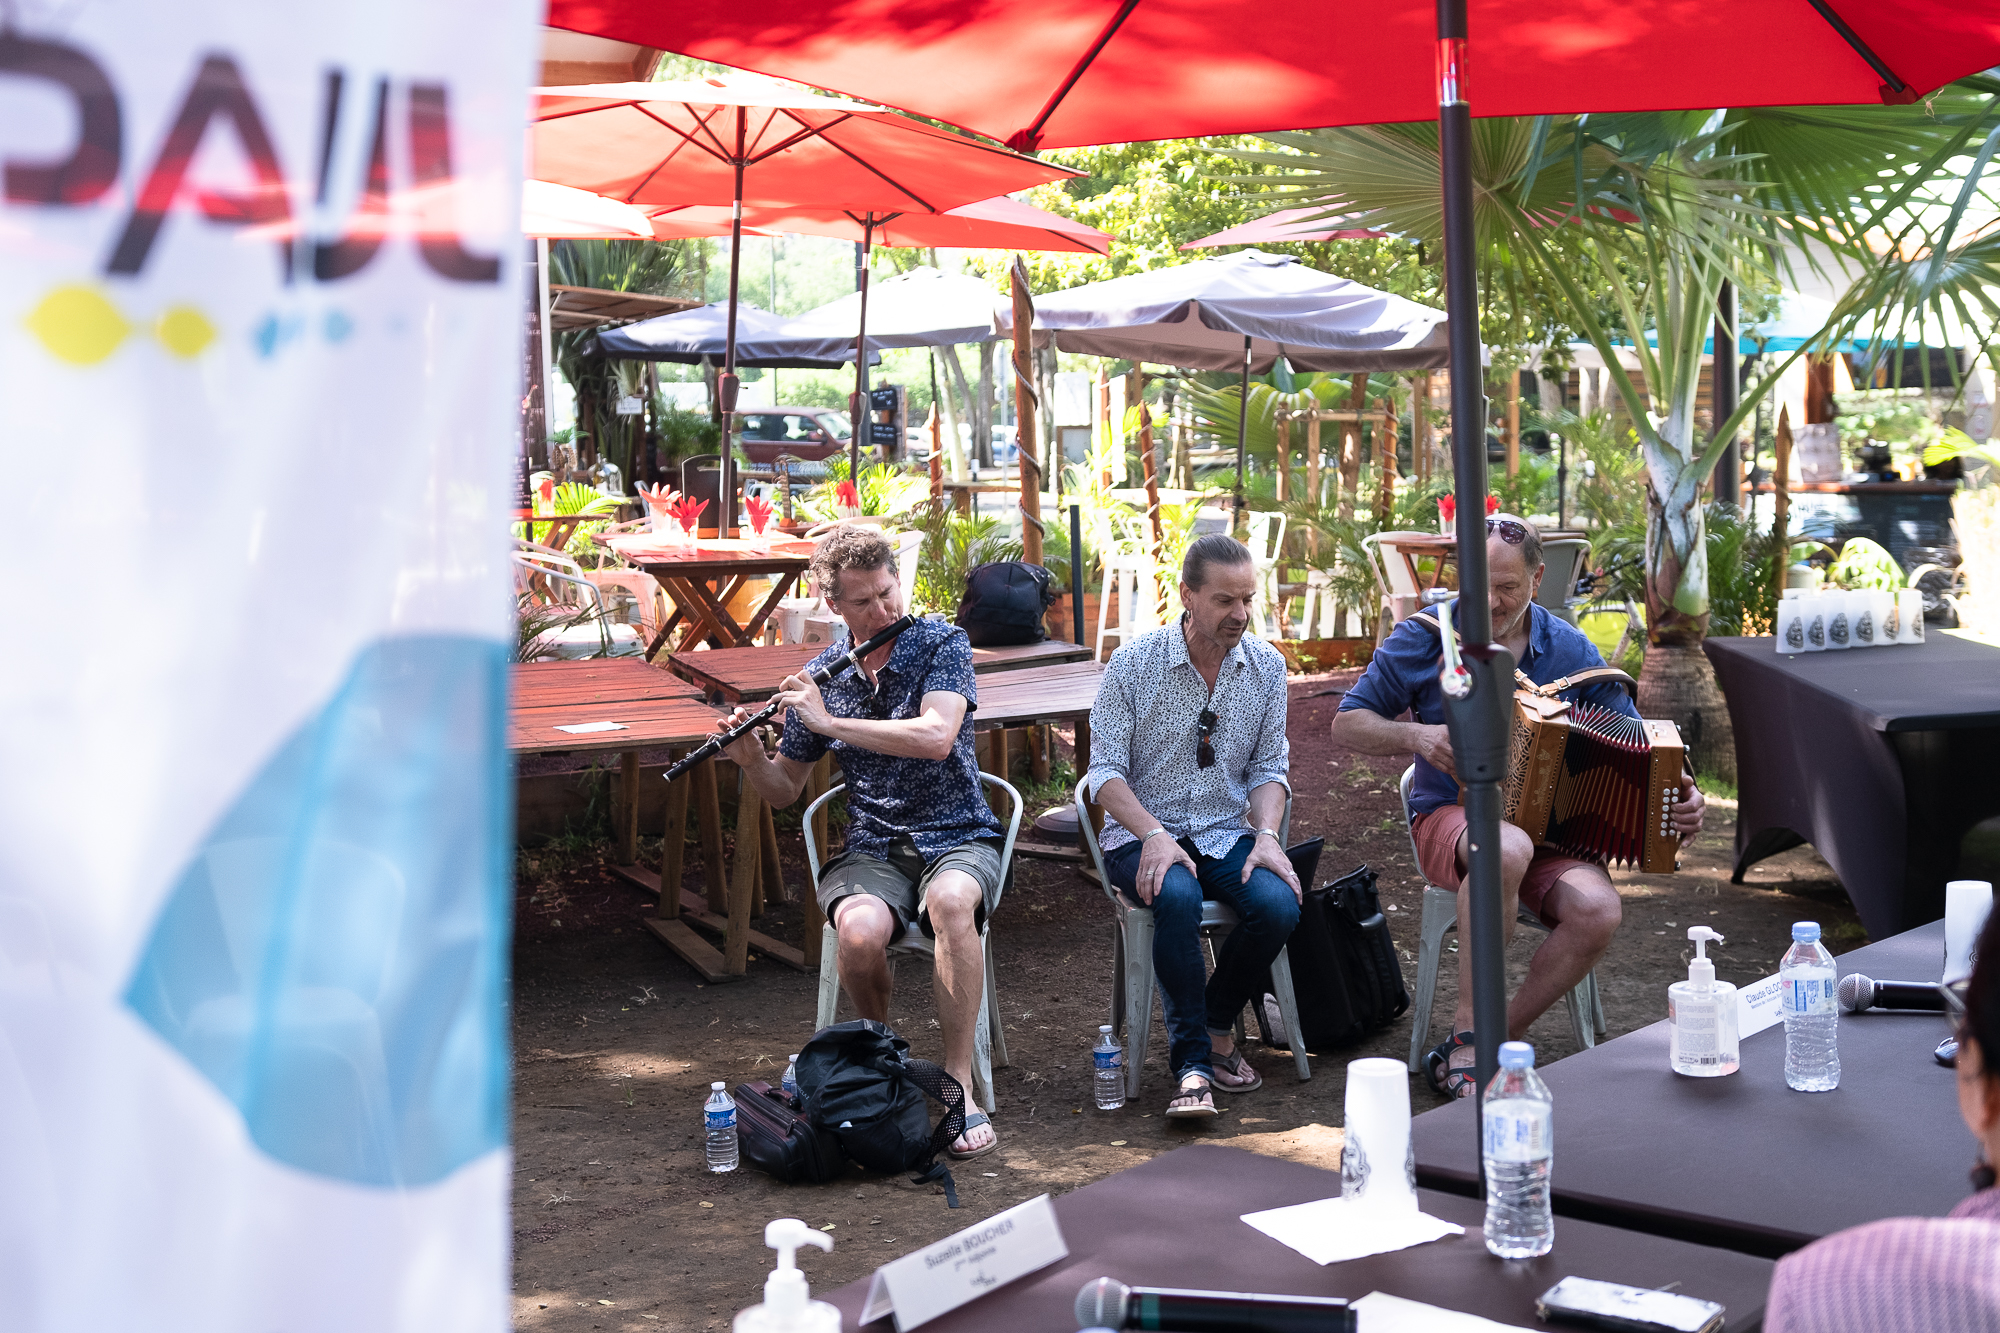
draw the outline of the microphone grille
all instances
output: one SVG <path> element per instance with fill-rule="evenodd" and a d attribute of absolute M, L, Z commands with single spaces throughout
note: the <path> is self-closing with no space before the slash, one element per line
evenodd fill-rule
<path fill-rule="evenodd" d="M 1116 1329 L 1122 1327 L 1129 1288 L 1124 1284 L 1108 1277 L 1101 1277 L 1083 1284 L 1076 1298 L 1074 1312 L 1080 1329 L 1109 1328 Z"/>
<path fill-rule="evenodd" d="M 1875 998 L 1873 981 L 1863 974 L 1850 974 L 1841 978 L 1838 983 L 1837 997 L 1840 1008 L 1849 1012 L 1858 1012 L 1871 1006 Z"/>

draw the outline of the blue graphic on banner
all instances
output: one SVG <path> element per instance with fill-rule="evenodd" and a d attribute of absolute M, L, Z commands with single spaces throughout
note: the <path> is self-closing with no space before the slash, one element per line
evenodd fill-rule
<path fill-rule="evenodd" d="M 510 818 L 502 731 L 507 666 L 501 644 L 441 635 L 393 639 L 367 646 L 327 707 L 285 741 L 193 856 L 161 912 L 125 997 L 132 1008 L 241 1111 L 253 1142 L 273 1158 L 304 1171 L 373 1187 L 429 1184 L 506 1142 L 508 1058 L 505 1029 L 506 954 L 511 916 Z"/>

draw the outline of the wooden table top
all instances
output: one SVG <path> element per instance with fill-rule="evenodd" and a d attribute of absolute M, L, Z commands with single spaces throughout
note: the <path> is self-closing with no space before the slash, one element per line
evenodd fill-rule
<path fill-rule="evenodd" d="M 705 578 L 743 574 L 803 572 L 808 566 L 815 548 L 812 542 L 783 538 L 771 540 L 768 550 L 753 550 L 753 543 L 740 539 L 704 540 L 694 547 L 668 546 L 651 534 L 631 533 L 597 541 L 659 578 Z"/>
<path fill-rule="evenodd" d="M 974 715 L 977 728 L 984 729 L 1073 720 L 1088 715 L 1096 699 L 1105 669 L 1102 663 L 1087 660 L 1028 667 L 989 676 L 980 681 L 978 705 Z"/>
<path fill-rule="evenodd" d="M 775 693 L 783 679 L 796 673 L 828 647 L 824 643 L 712 650 L 670 654 L 668 668 L 704 690 L 733 703 L 764 701 Z M 1055 640 L 1034 644 L 972 650 L 975 673 L 1009 672 L 1034 666 L 1085 661 L 1091 655 L 1087 647 Z"/>
<path fill-rule="evenodd" d="M 585 751 L 627 751 L 644 747 L 693 744 L 711 734 L 722 712 L 689 697 L 601 703 L 580 703 L 549 707 L 513 708 L 508 719 L 508 745 L 516 754 Z M 611 721 L 620 724 L 620 729 L 579 734 L 560 731 L 558 727 Z"/>
<path fill-rule="evenodd" d="M 617 659 L 590 659 L 516 664 L 514 668 L 512 706 L 516 709 L 559 707 L 578 704 L 626 702 L 655 699 L 697 699 L 701 694 L 700 689 L 663 668 L 636 658 Z"/>

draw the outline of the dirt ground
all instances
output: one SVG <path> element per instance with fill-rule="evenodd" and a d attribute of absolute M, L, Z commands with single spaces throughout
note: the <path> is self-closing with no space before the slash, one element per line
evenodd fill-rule
<path fill-rule="evenodd" d="M 1058 1194 L 1194 1141 L 1214 1141 L 1337 1169 L 1345 1061 L 1365 1055 L 1406 1056 L 1411 1026 L 1407 1016 L 1360 1047 L 1316 1056 L 1310 1082 L 1297 1082 L 1289 1054 L 1251 1042 L 1246 1053 L 1267 1079 L 1260 1092 L 1219 1099 L 1224 1113 L 1201 1127 L 1169 1126 L 1160 1115 L 1170 1094 L 1158 1017 L 1140 1098 L 1104 1114 L 1092 1106 L 1089 1050 L 1108 1009 L 1111 980 L 1110 911 L 1099 890 L 1064 863 L 1022 860 L 993 932 L 1010 1067 L 996 1070 L 998 1151 L 954 1170 L 962 1208 L 949 1211 L 940 1187 L 858 1172 L 824 1186 L 783 1186 L 750 1169 L 717 1176 L 705 1172 L 700 1111 L 710 1081 L 776 1080 L 813 1028 L 816 979 L 754 957 L 743 982 L 707 987 L 639 925 L 653 901 L 603 870 L 603 847 L 573 841 L 521 854 L 515 951 L 515 1313 L 522 1330 L 717 1330 L 758 1299 L 772 1259 L 761 1230 L 772 1217 L 797 1216 L 834 1237 L 834 1251 L 801 1256 L 816 1293 L 866 1276 L 874 1267 L 1039 1193 Z M 1721 978 L 1742 984 L 1775 971 L 1794 919 L 1820 919 L 1836 953 L 1867 942 L 1838 881 L 1809 847 L 1755 867 L 1746 886 L 1728 884 L 1734 803 L 1720 802 L 1677 876 L 1617 875 L 1626 921 L 1598 973 L 1612 1036 L 1663 1018 L 1668 984 L 1685 978 L 1686 926 L 1705 920 L 1728 938 L 1713 954 Z M 1422 885 L 1410 860 L 1395 784 L 1402 762 L 1360 757 L 1330 741 L 1329 726 L 1350 672 L 1296 681 L 1290 711 L 1295 838 L 1325 835 L 1322 881 L 1367 861 L 1373 867 L 1411 983 Z M 904 968 L 891 1017 L 919 1055 L 940 1058 L 928 972 Z M 1543 1063 L 1574 1052 L 1565 1010 L 1558 1005 L 1529 1034 Z M 788 885 L 798 892 L 805 862 L 795 819 L 779 829 Z M 758 927 L 797 943 L 801 908 L 775 905 Z M 1453 962 L 1446 960 L 1432 1027 L 1440 1039 L 1452 1004 Z M 1509 953 L 1515 985 L 1540 935 L 1523 931 Z M 1416 1075 L 1412 1103 L 1419 1112 L 1440 1101 Z"/>

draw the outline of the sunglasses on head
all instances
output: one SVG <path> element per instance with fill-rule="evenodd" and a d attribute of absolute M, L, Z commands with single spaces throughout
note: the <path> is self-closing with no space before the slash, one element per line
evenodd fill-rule
<path fill-rule="evenodd" d="M 1486 531 L 1491 535 L 1497 535 L 1509 545 L 1518 546 L 1524 542 L 1527 534 L 1526 525 L 1513 519 L 1490 518 L 1486 519 Z"/>
<path fill-rule="evenodd" d="M 1198 767 L 1203 769 L 1213 766 L 1216 761 L 1211 738 L 1219 720 L 1212 710 L 1204 708 L 1198 716 L 1196 761 Z"/>

